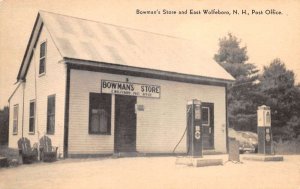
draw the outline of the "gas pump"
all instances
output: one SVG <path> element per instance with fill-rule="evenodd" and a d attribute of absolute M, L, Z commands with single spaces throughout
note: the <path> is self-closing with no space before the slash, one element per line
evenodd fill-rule
<path fill-rule="evenodd" d="M 195 157 L 202 157 L 202 149 L 203 151 L 202 142 L 202 131 L 201 112 L 201 101 L 199 100 L 194 99 L 190 101 L 188 101 L 187 108 L 187 118 L 188 142 L 187 140 L 188 155 Z"/>
<path fill-rule="evenodd" d="M 270 107 L 263 105 L 258 107 L 257 114 L 258 128 L 257 126 L 258 138 L 258 153 L 261 154 L 271 155 L 272 151 L 272 140 L 271 121 L 271 114 Z"/>

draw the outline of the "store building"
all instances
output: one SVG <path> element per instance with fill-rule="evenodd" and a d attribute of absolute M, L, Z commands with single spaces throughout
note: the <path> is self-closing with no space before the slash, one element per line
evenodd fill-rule
<path fill-rule="evenodd" d="M 17 148 L 17 140 L 23 136 L 29 138 L 32 144 L 44 135 L 51 137 L 53 145 L 58 146 L 60 156 L 69 157 L 107 155 L 120 152 L 136 152 L 146 154 L 170 154 L 178 143 L 176 153 L 187 153 L 186 137 L 178 144 L 186 128 L 186 106 L 188 101 L 192 99 L 198 99 L 203 102 L 202 115 L 204 130 L 204 148 L 226 153 L 227 134 L 226 91 L 227 84 L 233 81 L 233 77 L 229 74 L 210 57 L 206 58 L 204 51 L 190 41 L 169 36 L 62 15 L 41 11 L 37 16 L 17 78 L 17 87 L 9 99 L 10 112 L 9 147 Z"/>

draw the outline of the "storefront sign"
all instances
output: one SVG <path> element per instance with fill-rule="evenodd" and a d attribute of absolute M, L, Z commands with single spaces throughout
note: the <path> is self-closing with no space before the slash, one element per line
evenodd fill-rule
<path fill-rule="evenodd" d="M 155 98 L 160 98 L 160 86 L 155 85 L 143 84 L 139 84 L 126 82 L 122 82 L 105 80 L 101 80 L 101 92 L 104 93 L 115 94 L 122 95 L 137 96 Z"/>

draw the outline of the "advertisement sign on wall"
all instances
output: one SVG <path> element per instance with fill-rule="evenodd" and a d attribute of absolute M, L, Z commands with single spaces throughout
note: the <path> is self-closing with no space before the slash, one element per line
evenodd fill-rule
<path fill-rule="evenodd" d="M 101 80 L 101 91 L 102 93 L 115 94 L 121 95 L 136 96 L 143 97 L 156 98 L 160 98 L 160 94 L 161 90 L 160 86 L 154 85 L 145 84 L 141 84 L 125 82 L 114 81 L 106 80 Z"/>

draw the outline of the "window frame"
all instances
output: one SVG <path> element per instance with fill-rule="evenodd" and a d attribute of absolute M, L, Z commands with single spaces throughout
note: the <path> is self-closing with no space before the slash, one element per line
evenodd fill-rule
<path fill-rule="evenodd" d="M 18 120 L 19 116 L 19 104 L 16 104 L 12 107 L 14 107 L 13 110 L 13 135 L 17 135 L 18 133 L 18 124 L 19 118 Z M 15 112 L 15 108 L 17 108 L 17 110 L 18 111 Z M 15 114 L 16 112 L 17 112 L 17 114 Z M 15 125 L 16 122 L 16 127 Z"/>
<path fill-rule="evenodd" d="M 47 112 L 46 133 L 49 135 L 54 135 L 55 133 L 55 122 L 56 106 L 56 96 L 54 93 L 53 95 L 49 95 L 47 98 Z M 54 107 L 52 108 L 53 110 L 53 112 L 49 112 L 49 99 L 52 99 L 50 98 L 54 98 Z M 53 130 L 54 131 L 50 130 L 49 119 L 52 115 L 54 120 L 53 122 L 54 126 L 53 124 Z"/>
<path fill-rule="evenodd" d="M 111 135 L 111 125 L 112 107 L 112 96 L 111 94 L 99 93 L 95 93 L 91 92 L 90 94 L 89 92 L 89 120 L 88 131 L 89 135 Z M 99 130 L 98 132 L 92 131 L 92 105 L 91 100 L 93 96 L 93 95 L 99 97 L 103 95 L 109 97 L 109 108 L 108 108 L 110 111 L 106 113 L 110 113 L 108 115 L 109 120 L 108 118 L 107 132 L 101 132 L 99 128 Z M 100 99 L 99 102 L 100 104 Z M 98 126 L 100 127 L 100 125 Z"/>
<path fill-rule="evenodd" d="M 28 130 L 29 134 L 35 134 L 35 129 L 36 113 L 36 103 L 35 99 L 31 100 L 30 99 L 29 106 L 29 125 Z M 32 102 L 34 104 L 33 107 L 34 108 L 33 111 L 33 115 L 31 115 L 31 106 Z M 31 123 L 33 123 L 33 128 L 32 126 L 33 130 L 31 132 L 30 127 L 31 129 Z M 33 119 L 33 122 L 31 122 L 31 119 Z"/>
<path fill-rule="evenodd" d="M 46 64 L 47 48 L 47 40 L 43 41 L 40 43 L 40 48 L 39 63 L 39 71 L 38 69 L 39 73 L 39 76 L 41 76 L 45 75 L 46 71 Z M 45 45 L 45 49 L 44 56 L 41 55 L 41 49 L 43 48 L 41 48 L 44 43 Z M 43 72 L 39 72 L 41 71 L 41 61 L 44 60 L 44 68 Z"/>

